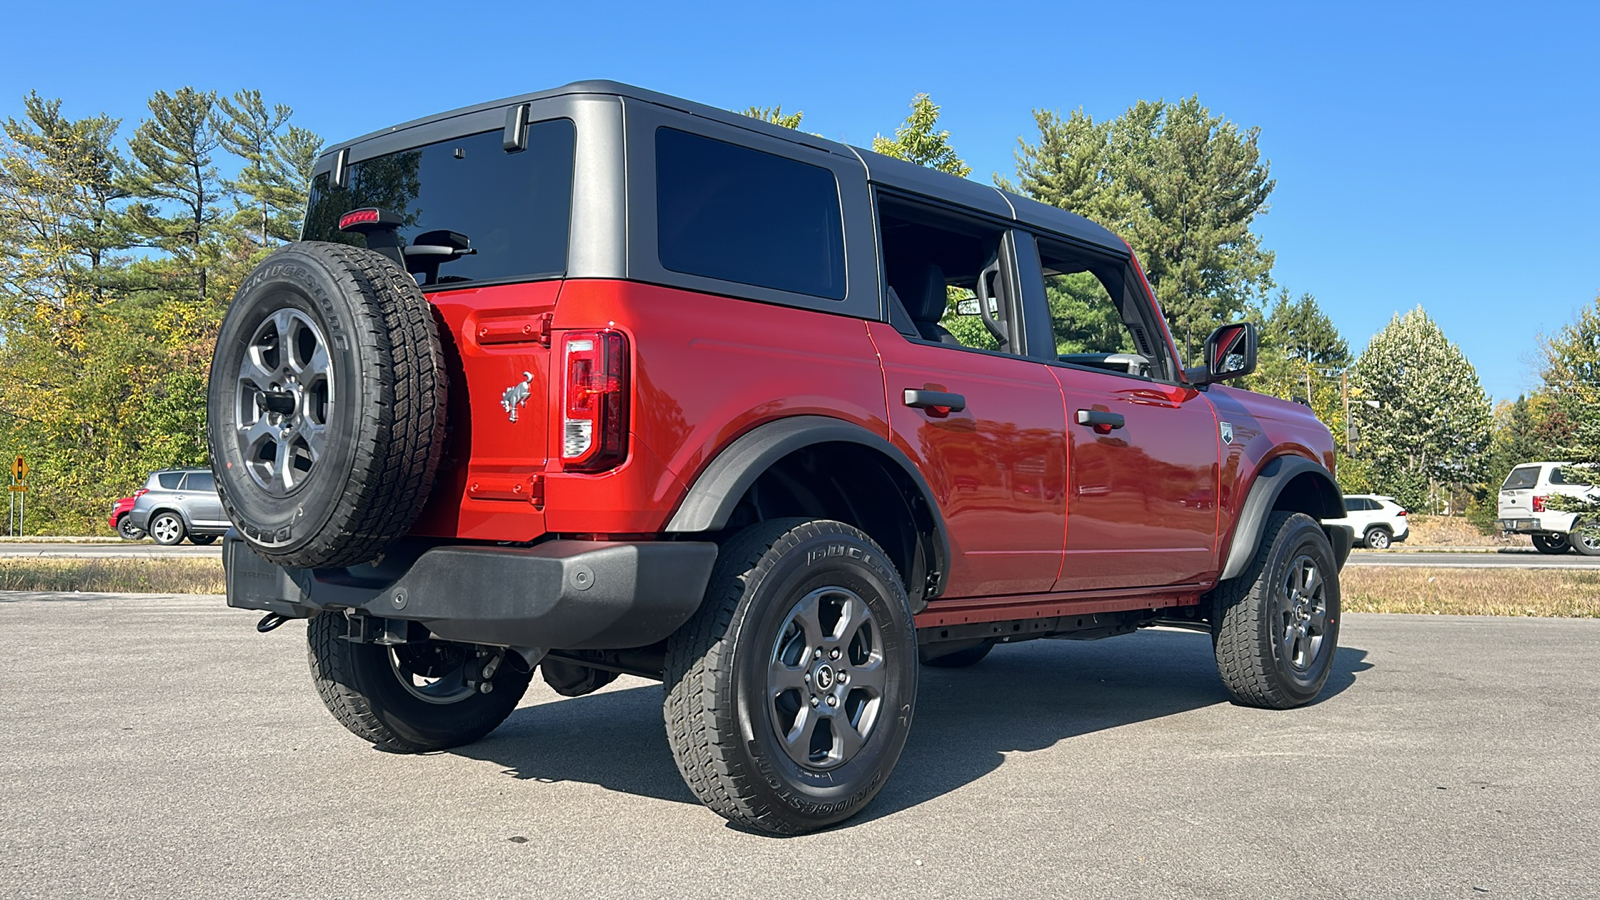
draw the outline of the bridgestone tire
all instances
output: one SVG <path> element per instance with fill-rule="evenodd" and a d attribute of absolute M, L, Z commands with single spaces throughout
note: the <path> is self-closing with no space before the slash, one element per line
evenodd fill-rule
<path fill-rule="evenodd" d="M 883 788 L 903 749 L 912 721 L 918 672 L 915 634 L 908 601 L 895 567 L 869 537 L 849 525 L 830 520 L 786 519 L 761 522 L 740 532 L 722 546 L 702 607 L 667 643 L 664 712 L 672 754 L 688 786 L 705 805 L 736 824 L 770 834 L 799 834 L 840 822 L 862 809 Z M 808 706 L 808 692 L 842 701 Z M 785 728 L 806 738 L 788 743 L 778 731 Z M 860 702 L 869 691 L 878 691 L 874 706 Z M 857 654 L 870 637 L 872 657 Z"/>
<path fill-rule="evenodd" d="M 532 673 L 516 652 L 509 652 L 491 679 L 492 692 L 464 691 L 458 699 L 425 700 L 406 686 L 391 655 L 409 648 L 432 649 L 477 661 L 478 647 L 439 641 L 390 648 L 371 643 L 354 643 L 343 639 L 347 619 L 339 612 L 323 612 L 309 620 L 307 628 L 309 662 L 317 692 L 334 717 L 352 733 L 386 751 L 416 753 L 446 749 L 474 742 L 498 727 L 514 710 L 529 685 Z"/>
<path fill-rule="evenodd" d="M 280 249 L 258 265 L 239 290 L 221 326 L 208 390 L 208 437 L 216 480 L 225 510 L 246 543 L 267 560 L 286 567 L 345 567 L 370 561 L 411 528 L 428 498 L 441 453 L 446 413 L 446 377 L 441 345 L 431 307 L 409 274 L 378 253 L 339 244 L 301 242 Z"/>
<path fill-rule="evenodd" d="M 1554 534 L 1536 534 L 1531 536 L 1533 545 L 1539 553 L 1550 555 L 1563 555 L 1573 548 L 1566 535 Z"/>
<path fill-rule="evenodd" d="M 1600 556 L 1600 523 L 1593 520 L 1576 521 L 1568 538 L 1571 545 L 1580 555 L 1589 556 Z"/>
<path fill-rule="evenodd" d="M 1243 573 L 1212 591 L 1212 628 L 1215 654 L 1221 679 L 1236 703 L 1263 708 L 1288 709 L 1316 699 L 1328 679 L 1336 654 L 1340 618 L 1338 568 L 1329 539 L 1315 520 L 1301 513 L 1274 512 L 1266 523 L 1257 551 Z M 1321 588 L 1318 603 L 1297 604 L 1294 598 L 1307 566 L 1313 568 Z M 1305 633 L 1296 627 L 1306 622 Z M 1307 637 L 1314 629 L 1316 641 Z M 1303 620 L 1296 611 L 1307 612 Z"/>
<path fill-rule="evenodd" d="M 1392 537 L 1389 531 L 1382 527 L 1374 527 L 1367 532 L 1364 538 L 1364 543 L 1368 548 L 1378 550 L 1388 549 L 1391 544 Z"/>
<path fill-rule="evenodd" d="M 923 665 L 939 668 L 963 668 L 972 666 L 980 662 L 988 656 L 994 645 L 988 642 L 983 643 L 939 656 L 931 656 L 923 659 Z"/>

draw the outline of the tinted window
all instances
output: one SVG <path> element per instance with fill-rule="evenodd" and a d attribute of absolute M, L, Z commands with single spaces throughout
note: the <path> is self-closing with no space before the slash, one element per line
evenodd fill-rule
<path fill-rule="evenodd" d="M 1374 508 L 1370 501 L 1364 499 L 1345 497 L 1345 506 L 1348 511 L 1368 511 Z"/>
<path fill-rule="evenodd" d="M 160 487 L 169 490 L 174 490 L 178 489 L 183 477 L 183 473 L 179 472 L 171 472 L 167 473 L 161 473 L 157 476 Z"/>
<path fill-rule="evenodd" d="M 1534 487 L 1538 481 L 1539 468 L 1535 466 L 1526 466 L 1513 469 L 1502 486 L 1502 490 L 1524 489 Z"/>
<path fill-rule="evenodd" d="M 1086 255 L 1071 248 L 1041 241 L 1038 247 L 1057 360 L 1064 363 L 1149 378 L 1163 372 L 1162 362 L 1149 335 L 1141 310 L 1128 289 L 1126 264 Z"/>
<path fill-rule="evenodd" d="M 1579 469 L 1567 469 L 1563 467 L 1552 467 L 1549 476 L 1549 483 L 1555 485 L 1589 486 L 1591 482 L 1583 471 Z"/>
<path fill-rule="evenodd" d="M 827 168 L 667 128 L 656 131 L 657 223 L 660 265 L 671 271 L 838 300 L 846 295 L 841 211 L 836 180 Z"/>
<path fill-rule="evenodd" d="M 208 472 L 196 472 L 188 475 L 185 485 L 185 490 L 196 491 L 215 491 L 215 485 L 212 473 Z"/>
<path fill-rule="evenodd" d="M 436 283 L 443 285 L 476 281 L 559 276 L 565 272 L 571 212 L 575 131 L 571 121 L 563 119 L 529 124 L 527 150 L 508 154 L 502 147 L 502 130 L 452 139 L 351 164 L 345 189 L 330 189 L 328 174 L 316 176 L 311 192 L 303 238 L 367 246 L 363 235 L 338 231 L 338 220 L 346 211 L 375 206 L 396 214 L 403 220 L 399 232 L 403 248 L 413 245 L 420 234 L 442 230 L 466 235 L 474 254 L 460 256 L 441 265 Z"/>

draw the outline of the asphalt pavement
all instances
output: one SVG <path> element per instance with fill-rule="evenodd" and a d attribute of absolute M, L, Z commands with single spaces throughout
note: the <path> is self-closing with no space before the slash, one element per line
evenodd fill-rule
<path fill-rule="evenodd" d="M 629 677 L 590 697 L 561 699 L 538 683 L 504 726 L 475 746 L 415 757 L 377 752 L 348 733 L 322 708 L 307 677 L 302 622 L 259 636 L 253 613 L 225 609 L 219 597 L 0 594 L 0 897 L 492 897 L 1253 898 L 1584 897 L 1600 883 L 1600 666 L 1600 621 L 1350 615 L 1327 693 L 1311 707 L 1274 713 L 1229 704 L 1203 635 L 1158 630 L 1099 642 L 1042 641 L 1000 648 L 972 670 L 924 670 L 912 738 L 891 781 L 862 817 L 826 833 L 782 840 L 739 831 L 694 802 L 675 770 L 662 732 L 659 685 Z"/>
<path fill-rule="evenodd" d="M 148 540 L 125 542 L 59 542 L 51 541 L 29 542 L 0 541 L 0 557 L 73 558 L 190 558 L 221 557 L 221 539 L 209 545 L 201 546 L 185 543 L 165 547 Z"/>

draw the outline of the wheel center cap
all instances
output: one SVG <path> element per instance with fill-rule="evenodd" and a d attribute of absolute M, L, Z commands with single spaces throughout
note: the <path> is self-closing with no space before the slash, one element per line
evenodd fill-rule
<path fill-rule="evenodd" d="M 835 680 L 835 672 L 828 664 L 823 664 L 817 667 L 814 676 L 814 682 L 820 690 L 827 690 L 831 688 Z"/>

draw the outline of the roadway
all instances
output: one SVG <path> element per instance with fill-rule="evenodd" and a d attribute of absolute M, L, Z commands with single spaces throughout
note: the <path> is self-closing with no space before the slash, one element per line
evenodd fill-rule
<path fill-rule="evenodd" d="M 664 898 L 793 897 L 957 898 L 978 897 L 1169 898 L 1591 896 L 1600 880 L 1600 773 L 1593 748 L 1600 743 L 1600 621 L 1348 615 L 1333 678 L 1317 705 L 1278 713 L 1230 705 L 1203 635 L 1157 630 L 1099 642 L 1041 641 L 1003 648 L 973 670 L 924 670 L 912 738 L 891 781 L 862 817 L 826 833 L 780 840 L 737 831 L 693 801 L 673 765 L 661 728 L 659 685 L 626 677 L 594 696 L 562 699 L 538 683 L 505 725 L 477 745 L 418 757 L 376 752 L 342 729 L 319 703 L 306 672 L 302 622 L 259 636 L 254 613 L 225 609 L 220 597 L 0 594 L 0 655 L 6 664 L 0 735 L 0 897 L 506 896 Z"/>

